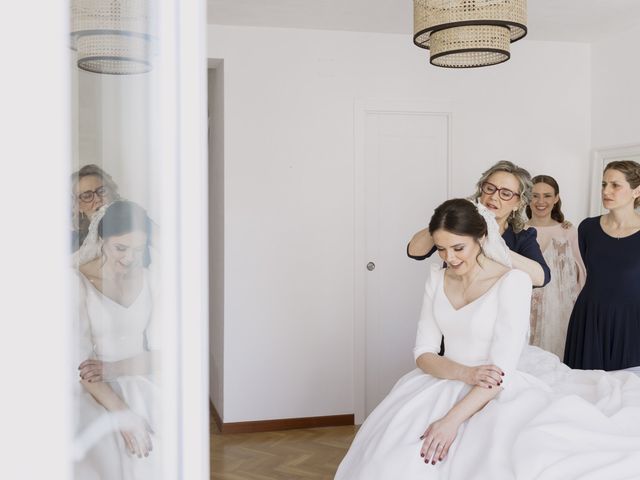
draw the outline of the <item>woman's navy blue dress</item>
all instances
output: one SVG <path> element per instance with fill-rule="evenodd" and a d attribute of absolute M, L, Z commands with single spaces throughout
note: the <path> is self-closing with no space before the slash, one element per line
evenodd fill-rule
<path fill-rule="evenodd" d="M 600 224 L 600 217 L 586 218 L 580 225 L 578 229 L 580 251 L 587 270 L 586 283 L 579 295 L 575 304 L 569 321 L 565 351 L 564 362 L 572 368 L 585 369 L 617 370 L 636 366 L 640 366 L 640 232 L 624 238 L 611 237 L 604 232 Z"/>

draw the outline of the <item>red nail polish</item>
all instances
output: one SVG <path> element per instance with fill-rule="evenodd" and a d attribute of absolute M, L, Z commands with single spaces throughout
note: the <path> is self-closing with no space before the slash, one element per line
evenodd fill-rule
<path fill-rule="evenodd" d="M 490 384 L 488 388 L 490 388 L 491 390 L 492 386 Z"/>
<path fill-rule="evenodd" d="M 432 461 L 431 464 L 434 465 L 437 463 L 434 461 Z"/>
<path fill-rule="evenodd" d="M 421 453 L 420 456 L 423 457 L 424 457 L 424 453 Z"/>

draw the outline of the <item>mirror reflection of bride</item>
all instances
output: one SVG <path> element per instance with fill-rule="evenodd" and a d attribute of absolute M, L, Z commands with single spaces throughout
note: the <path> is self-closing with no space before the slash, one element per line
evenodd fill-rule
<path fill-rule="evenodd" d="M 153 297 L 152 276 L 149 272 L 151 231 L 152 224 L 144 209 L 133 202 L 117 201 L 103 208 L 93 218 L 86 241 L 76 256 L 78 291 L 76 325 L 77 342 L 76 363 L 80 378 L 77 394 L 76 478 L 86 479 L 101 478 L 119 480 L 159 478 L 158 389 L 153 374 L 157 370 L 159 342 L 157 330 L 153 321 Z"/>

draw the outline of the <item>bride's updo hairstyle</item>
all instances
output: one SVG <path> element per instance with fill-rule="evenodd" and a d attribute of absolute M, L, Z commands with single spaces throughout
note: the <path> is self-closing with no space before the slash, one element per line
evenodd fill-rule
<path fill-rule="evenodd" d="M 137 204 L 129 201 L 116 201 L 108 206 L 103 216 L 98 225 L 98 235 L 104 240 L 114 236 L 119 236 L 134 232 L 141 232 L 146 234 L 147 240 L 143 258 L 143 266 L 148 267 L 151 262 L 151 258 L 149 248 L 151 241 L 151 237 L 152 223 L 145 210 Z"/>
<path fill-rule="evenodd" d="M 487 234 L 487 225 L 484 219 L 473 203 L 465 199 L 452 199 L 444 202 L 435 209 L 428 228 L 431 235 L 436 231 L 441 229 L 453 234 L 461 236 L 469 236 L 478 241 Z"/>

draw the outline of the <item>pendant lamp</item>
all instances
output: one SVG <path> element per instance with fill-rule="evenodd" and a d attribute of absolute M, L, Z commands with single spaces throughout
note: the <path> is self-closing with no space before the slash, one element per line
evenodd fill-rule
<path fill-rule="evenodd" d="M 152 67 L 151 58 L 152 37 L 150 33 L 150 0 L 71 0 L 71 36 L 72 48 L 77 51 L 77 64 L 80 69 L 96 73 L 117 75 L 124 74 L 138 74 L 150 71 Z"/>
<path fill-rule="evenodd" d="M 494 65 L 507 61 L 510 57 L 510 44 L 524 37 L 527 32 L 526 0 L 414 0 L 414 45 L 430 50 L 430 63 L 436 66 L 454 68 L 468 68 Z"/>

